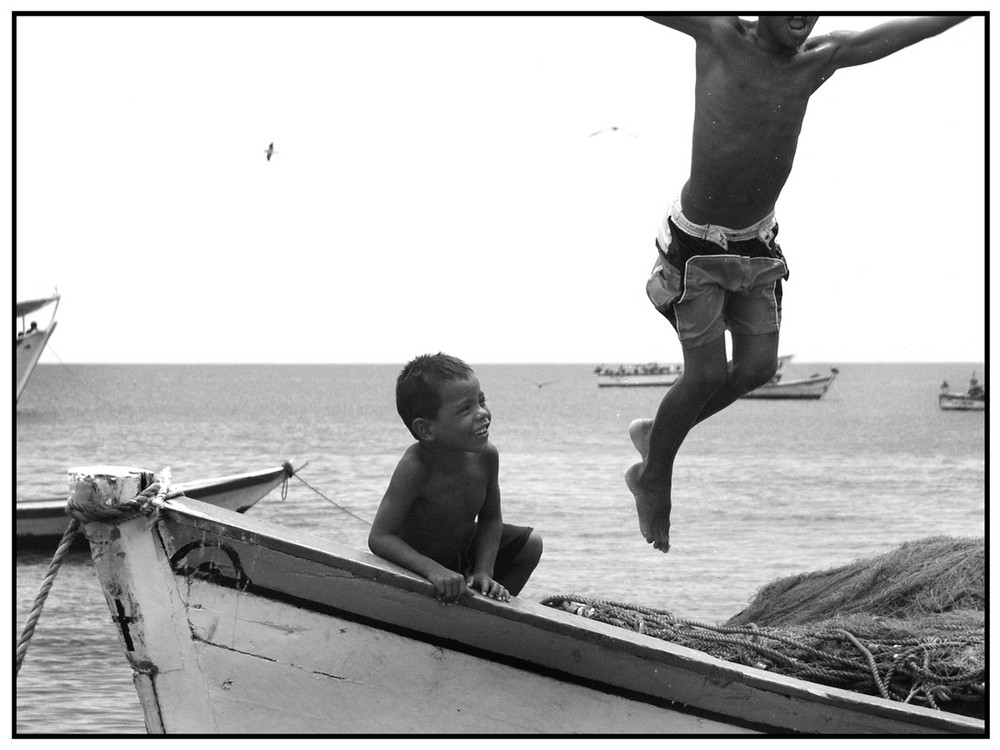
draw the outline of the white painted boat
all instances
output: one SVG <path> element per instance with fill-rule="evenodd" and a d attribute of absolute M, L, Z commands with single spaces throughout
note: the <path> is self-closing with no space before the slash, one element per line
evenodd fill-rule
<path fill-rule="evenodd" d="M 655 362 L 641 365 L 619 365 L 615 367 L 606 367 L 602 365 L 595 369 L 599 387 L 668 387 L 673 385 L 681 376 L 683 369 L 682 364 L 675 364 L 661 365 Z"/>
<path fill-rule="evenodd" d="M 167 499 L 148 472 L 110 468 L 72 469 L 70 502 L 81 520 L 121 647 L 129 661 L 149 732 L 200 734 L 470 734 L 557 733 L 674 735 L 748 733 L 829 733 L 843 735 L 985 734 L 984 721 L 833 688 L 723 661 L 691 649 L 518 598 L 504 603 L 476 595 L 449 607 L 435 600 L 430 582 L 370 554 L 187 498 Z M 127 511 L 120 520 L 109 516 L 116 507 Z"/>
<path fill-rule="evenodd" d="M 826 375 L 815 374 L 805 378 L 785 380 L 779 374 L 767 384 L 742 396 L 741 398 L 758 399 L 787 399 L 816 400 L 822 398 L 834 381 L 839 372 L 838 368 L 831 368 L 830 373 Z"/>
<path fill-rule="evenodd" d="M 48 341 L 56 327 L 55 317 L 61 297 L 58 293 L 48 297 L 22 301 L 15 304 L 15 321 L 16 401 L 19 399 Z M 28 321 L 30 316 L 52 305 L 51 316 L 46 327 L 40 328 L 35 320 Z"/>
<path fill-rule="evenodd" d="M 600 365 L 594 371 L 597 376 L 598 387 L 655 387 L 668 388 L 676 383 L 683 373 L 683 365 L 678 363 L 663 365 L 653 363 L 610 366 Z M 779 356 L 777 372 L 780 373 L 793 355 Z"/>
<path fill-rule="evenodd" d="M 968 390 L 964 392 L 950 391 L 947 381 L 942 384 L 939 396 L 939 406 L 942 410 L 957 411 L 986 411 L 986 387 L 980 384 L 973 373 Z"/>
<path fill-rule="evenodd" d="M 293 475 L 297 469 L 287 460 L 282 466 L 203 480 L 172 484 L 172 490 L 183 492 L 185 496 L 240 513 L 244 512 Z M 36 500 L 17 500 L 16 505 L 16 550 L 21 551 L 54 550 L 60 541 L 69 523 L 66 496 Z M 78 545 L 85 550 L 87 544 L 82 536 L 78 536 Z"/>

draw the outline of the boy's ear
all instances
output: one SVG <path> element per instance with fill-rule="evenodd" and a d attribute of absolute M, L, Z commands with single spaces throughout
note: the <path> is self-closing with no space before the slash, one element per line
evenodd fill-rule
<path fill-rule="evenodd" d="M 425 418 L 419 417 L 414 420 L 412 426 L 414 432 L 420 440 L 425 440 L 429 441 L 433 440 L 433 436 L 432 421 Z"/>

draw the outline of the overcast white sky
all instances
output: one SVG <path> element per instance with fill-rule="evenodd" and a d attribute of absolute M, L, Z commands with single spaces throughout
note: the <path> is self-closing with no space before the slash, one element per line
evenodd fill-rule
<path fill-rule="evenodd" d="M 384 17 L 21 17 L 17 27 L 16 295 L 21 299 L 59 288 L 59 324 L 42 362 L 403 362 L 420 352 L 446 350 L 473 362 L 577 362 L 680 361 L 677 338 L 643 294 L 657 225 L 688 175 L 693 104 L 694 44 L 689 38 L 639 17 Z M 777 208 L 781 243 L 789 262 L 781 350 L 804 362 L 985 360 L 985 19 L 979 17 L 877 63 L 840 71 L 813 96 L 795 167 Z M 884 17 L 822 17 L 813 33 L 864 28 Z M 277 153 L 269 163 L 263 153 L 272 140 Z"/>

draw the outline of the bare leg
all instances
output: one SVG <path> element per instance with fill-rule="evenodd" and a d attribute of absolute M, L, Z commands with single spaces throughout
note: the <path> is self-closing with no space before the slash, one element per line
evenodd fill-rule
<path fill-rule="evenodd" d="M 753 336 L 734 335 L 734 356 L 731 365 L 726 364 L 724 336 L 698 348 L 684 349 L 684 374 L 663 398 L 654 420 L 636 420 L 629 427 L 629 435 L 644 460 L 629 467 L 625 474 L 625 481 L 635 498 L 640 530 L 646 540 L 662 552 L 669 551 L 669 535 L 673 462 L 680 447 L 691 427 L 727 407 L 745 393 L 765 383 L 774 375 L 777 359 L 778 334 Z"/>
<path fill-rule="evenodd" d="M 625 474 L 625 480 L 635 499 L 640 531 L 647 542 L 662 552 L 668 552 L 671 502 L 671 483 L 673 462 L 680 445 L 710 399 L 725 384 L 727 367 L 724 336 L 702 346 L 684 349 L 684 372 L 680 379 L 669 389 L 662 400 L 649 434 L 647 459 L 630 467 Z"/>
<path fill-rule="evenodd" d="M 778 335 L 774 334 L 734 336 L 734 357 L 728 367 L 726 381 L 712 396 L 702 409 L 694 423 L 697 424 L 727 407 L 744 394 L 770 381 L 775 374 L 777 363 Z M 650 418 L 635 419 L 628 427 L 629 438 L 645 462 L 649 452 L 650 434 L 654 420 Z"/>
<path fill-rule="evenodd" d="M 532 531 L 522 548 L 513 559 L 505 571 L 504 580 L 498 580 L 508 591 L 513 596 L 517 596 L 527 582 L 539 562 L 543 547 L 541 535 L 536 531 Z"/>

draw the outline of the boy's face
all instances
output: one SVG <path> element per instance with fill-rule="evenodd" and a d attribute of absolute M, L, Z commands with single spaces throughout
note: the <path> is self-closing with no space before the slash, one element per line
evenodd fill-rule
<path fill-rule="evenodd" d="M 447 382 L 440 387 L 442 403 L 435 419 L 430 420 L 430 429 L 435 444 L 452 449 L 476 452 L 484 450 L 488 443 L 491 413 L 486 406 L 486 400 L 477 378 L 473 376 L 464 380 Z"/>
<path fill-rule="evenodd" d="M 763 15 L 758 17 L 758 24 L 761 29 L 768 37 L 781 46 L 790 49 L 796 49 L 807 39 L 818 19 L 818 16 L 806 16 L 802 15 L 794 16 Z"/>

